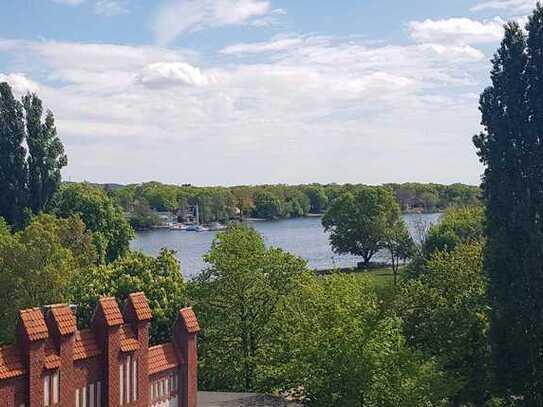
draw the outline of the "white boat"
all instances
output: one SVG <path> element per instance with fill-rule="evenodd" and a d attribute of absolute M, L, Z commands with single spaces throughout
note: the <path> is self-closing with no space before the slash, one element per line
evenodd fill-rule
<path fill-rule="evenodd" d="M 217 222 L 213 222 L 215 223 L 211 223 L 208 227 L 208 230 L 213 231 L 218 231 L 225 230 L 226 228 L 226 226 L 221 224 Z"/>
<path fill-rule="evenodd" d="M 177 223 L 175 224 L 171 224 L 169 227 L 170 230 L 178 230 L 182 231 L 184 230 L 188 230 L 188 226 L 183 224 Z"/>

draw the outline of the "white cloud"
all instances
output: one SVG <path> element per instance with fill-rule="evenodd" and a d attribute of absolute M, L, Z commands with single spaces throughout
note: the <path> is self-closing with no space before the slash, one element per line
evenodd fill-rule
<path fill-rule="evenodd" d="M 72 6 L 78 5 L 84 2 L 86 0 L 52 0 L 57 3 L 64 4 Z"/>
<path fill-rule="evenodd" d="M 498 18 L 488 21 L 479 21 L 467 18 L 451 18 L 449 19 L 435 20 L 429 19 L 422 21 L 411 21 L 408 26 L 410 35 L 415 41 L 420 42 L 466 44 L 490 43 L 499 41 L 503 35 L 503 27 L 504 21 Z"/>
<path fill-rule="evenodd" d="M 496 10 L 504 10 L 509 11 L 513 13 L 527 13 L 533 10 L 536 4 L 536 0 L 484 0 L 478 2 L 475 6 L 471 8 L 471 11 Z"/>
<path fill-rule="evenodd" d="M 147 65 L 143 70 L 142 73 L 137 76 L 137 80 L 144 85 L 150 87 L 162 87 L 176 85 L 206 86 L 209 82 L 209 78 L 202 73 L 200 69 L 189 64 L 181 62 L 172 62 L 168 63 L 164 62 L 160 62 Z"/>
<path fill-rule="evenodd" d="M 14 73 L 6 74 L 0 73 L 0 82 L 7 82 L 12 88 L 15 94 L 19 96 L 23 95 L 29 92 L 32 93 L 36 93 L 40 90 L 38 84 L 27 78 L 25 74 L 21 73 Z"/>
<path fill-rule="evenodd" d="M 228 25 L 241 25 L 250 23 L 254 18 L 264 16 L 272 12 L 270 2 L 261 0 L 168 0 L 158 11 L 152 24 L 156 39 L 161 44 L 168 44 L 183 32 L 200 30 L 204 28 L 216 27 Z"/>
<path fill-rule="evenodd" d="M 0 41 L 0 48 L 23 68 L 25 78 L 39 79 L 41 99 L 55 112 L 58 128 L 71 159 L 65 174 L 73 179 L 126 182 L 154 179 L 175 183 L 222 184 L 277 182 L 378 182 L 414 179 L 448 182 L 460 180 L 476 181 L 479 171 L 469 138 L 478 128 L 477 99 L 464 95 L 479 92 L 487 70 L 478 51 L 468 45 L 422 44 L 401 45 L 370 44 L 356 38 L 291 35 L 274 37 L 268 42 L 237 44 L 225 48 L 221 57 L 208 59 L 186 50 L 155 47 L 56 42 Z M 405 157 L 411 160 L 409 171 L 405 170 Z M 260 51 L 257 60 L 246 57 Z M 430 129 L 431 137 L 420 129 Z M 442 164 L 436 170 L 436 159 Z"/>
<path fill-rule="evenodd" d="M 94 12 L 99 15 L 103 15 L 109 17 L 127 13 L 128 11 L 126 1 L 118 0 L 97 0 L 94 6 Z"/>
<path fill-rule="evenodd" d="M 289 49 L 296 46 L 303 44 L 303 38 L 297 37 L 286 37 L 282 38 L 276 38 L 266 42 L 246 43 L 241 43 L 228 46 L 219 51 L 224 54 L 235 54 L 256 53 L 275 52 Z"/>

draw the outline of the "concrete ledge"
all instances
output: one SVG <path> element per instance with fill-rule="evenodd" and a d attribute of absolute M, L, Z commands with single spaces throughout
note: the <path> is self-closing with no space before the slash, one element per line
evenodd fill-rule
<path fill-rule="evenodd" d="M 296 403 L 287 401 L 283 399 L 267 395 L 251 393 L 236 393 L 214 392 L 198 392 L 198 406 L 201 407 L 299 407 L 300 405 Z"/>

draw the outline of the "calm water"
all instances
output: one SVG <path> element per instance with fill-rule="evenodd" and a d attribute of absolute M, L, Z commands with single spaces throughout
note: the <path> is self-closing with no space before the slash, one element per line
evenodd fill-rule
<path fill-rule="evenodd" d="M 334 254 L 329 246 L 328 234 L 323 230 L 320 218 L 310 217 L 272 221 L 255 221 L 250 223 L 263 237 L 267 245 L 281 248 L 306 259 L 311 267 L 315 269 L 325 269 L 335 267 L 353 267 L 361 259 L 355 256 Z M 188 277 L 198 274 L 205 266 L 202 257 L 209 249 L 212 241 L 217 232 L 192 232 L 163 230 L 159 229 L 145 232 L 140 232 L 132 242 L 131 247 L 147 254 L 157 255 L 162 247 L 175 250 L 182 266 L 183 274 Z M 428 214 L 418 215 L 408 214 L 403 216 L 415 240 L 419 234 L 416 223 L 434 224 L 439 220 L 440 214 Z M 373 260 L 377 261 L 387 261 L 386 254 L 377 254 Z"/>

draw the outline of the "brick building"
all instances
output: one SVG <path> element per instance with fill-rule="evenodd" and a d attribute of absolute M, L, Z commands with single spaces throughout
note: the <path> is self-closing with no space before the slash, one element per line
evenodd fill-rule
<path fill-rule="evenodd" d="M 149 347 L 149 326 L 152 315 L 146 298 L 143 293 L 130 294 L 121 311 L 114 298 L 101 298 L 95 310 L 90 329 L 78 330 L 73 312 L 68 305 L 56 305 L 19 311 L 16 344 L 0 347 L 0 407 L 196 407 L 197 405 L 197 354 L 196 337 L 199 330 L 198 322 L 191 308 L 181 309 L 173 326 L 171 342 Z"/>

